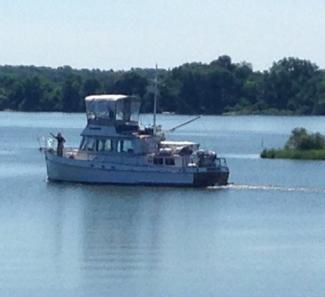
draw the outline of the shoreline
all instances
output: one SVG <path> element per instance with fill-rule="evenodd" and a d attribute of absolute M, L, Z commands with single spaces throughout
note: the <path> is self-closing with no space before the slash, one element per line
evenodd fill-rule
<path fill-rule="evenodd" d="M 196 113 L 185 113 L 165 112 L 159 112 L 158 115 L 171 116 L 193 116 L 197 115 L 206 116 L 215 116 L 234 117 L 249 116 L 256 117 L 260 116 L 271 117 L 325 117 L 325 115 L 311 114 L 299 114 L 280 112 L 282 113 L 271 113 L 267 112 L 255 113 L 233 112 L 228 112 L 219 114 L 201 113 L 202 114 Z M 72 114 L 76 114 L 85 113 L 82 111 L 75 111 L 49 110 L 39 110 L 35 111 L 29 110 L 19 110 L 5 109 L 0 111 L 0 113 L 59 113 Z M 140 114 L 151 114 L 153 113 L 147 112 L 146 112 Z"/>
<path fill-rule="evenodd" d="M 325 160 L 325 149 L 314 149 L 308 150 L 288 149 L 265 149 L 261 152 L 260 157 L 263 159 L 281 159 L 300 160 Z"/>

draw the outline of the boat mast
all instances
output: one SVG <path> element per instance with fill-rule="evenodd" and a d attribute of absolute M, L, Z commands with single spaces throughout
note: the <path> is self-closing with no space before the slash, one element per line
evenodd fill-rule
<path fill-rule="evenodd" d="M 156 63 L 156 68 L 154 84 L 154 102 L 153 119 L 153 134 L 156 135 L 157 129 L 156 121 L 157 107 L 158 89 L 158 68 Z"/>

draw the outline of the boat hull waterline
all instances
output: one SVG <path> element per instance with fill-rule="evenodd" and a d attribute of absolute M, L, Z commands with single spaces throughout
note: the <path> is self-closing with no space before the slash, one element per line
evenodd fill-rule
<path fill-rule="evenodd" d="M 50 181 L 72 182 L 92 184 L 106 184 L 127 185 L 178 186 L 197 187 L 222 186 L 228 184 L 229 171 L 218 168 L 191 168 L 171 170 L 152 168 L 145 166 L 118 166 L 118 164 L 105 165 L 86 160 L 79 160 L 63 158 L 54 154 L 52 151 L 46 151 L 45 155 L 48 179 Z"/>

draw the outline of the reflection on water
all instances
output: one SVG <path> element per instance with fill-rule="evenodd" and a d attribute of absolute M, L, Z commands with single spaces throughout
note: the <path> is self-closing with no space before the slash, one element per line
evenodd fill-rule
<path fill-rule="evenodd" d="M 108 273 L 113 277 L 122 273 L 133 274 L 136 272 L 148 272 L 157 269 L 159 250 L 159 223 L 160 207 L 159 203 L 152 204 L 152 201 L 145 199 L 141 199 L 141 189 L 131 190 L 126 189 L 125 196 L 131 198 L 121 199 L 119 189 L 111 191 L 106 188 L 96 188 L 95 193 L 96 199 L 87 201 L 84 220 L 83 257 L 84 264 L 83 269 L 86 275 L 88 271 L 92 276 L 96 270 L 96 275 L 103 272 Z"/>
<path fill-rule="evenodd" d="M 284 296 L 323 296 L 324 288 L 325 259 L 322 255 L 325 245 L 324 162 L 275 160 L 262 160 L 258 158 L 262 140 L 272 146 L 282 145 L 289 133 L 291 126 L 296 126 L 300 118 L 244 117 L 204 117 L 198 125 L 189 126 L 172 136 L 201 142 L 204 146 L 218 149 L 219 154 L 227 156 L 231 172 L 230 186 L 204 189 L 101 186 L 46 182 L 46 174 L 43 157 L 38 151 L 37 136 L 62 129 L 69 145 L 78 144 L 80 130 L 84 123 L 84 117 L 80 115 L 69 116 L 61 114 L 36 114 L 37 121 L 31 122 L 34 114 L 14 114 L 15 127 L 9 126 L 8 113 L 3 116 L 0 112 L 0 134 L 4 140 L 0 144 L 0 286 L 1 296 L 207 296 Z M 300 121 L 320 131 L 325 127 L 323 118 L 304 118 Z M 184 121 L 184 117 L 168 116 L 160 118 L 167 127 Z M 279 132 L 282 120 L 287 126 Z"/>

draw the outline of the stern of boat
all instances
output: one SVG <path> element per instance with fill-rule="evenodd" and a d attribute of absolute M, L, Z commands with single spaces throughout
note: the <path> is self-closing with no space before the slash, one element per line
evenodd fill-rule
<path fill-rule="evenodd" d="M 208 168 L 207 170 L 201 171 L 194 173 L 193 181 L 193 185 L 196 187 L 221 186 L 223 186 L 228 184 L 229 172 L 228 168 L 219 169 L 215 168 L 211 169 Z"/>

